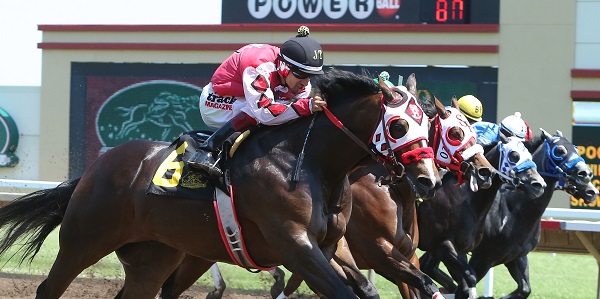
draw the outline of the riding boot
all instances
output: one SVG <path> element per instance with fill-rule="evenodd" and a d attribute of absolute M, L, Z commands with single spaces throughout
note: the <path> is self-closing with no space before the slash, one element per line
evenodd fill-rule
<path fill-rule="evenodd" d="M 241 112 L 235 116 L 216 131 L 202 143 L 187 163 L 193 168 L 203 170 L 212 176 L 221 176 L 223 173 L 218 164 L 215 155 L 218 155 L 217 151 L 221 148 L 223 144 L 233 133 L 243 131 L 255 125 L 256 125 L 256 120 L 245 113 Z"/>

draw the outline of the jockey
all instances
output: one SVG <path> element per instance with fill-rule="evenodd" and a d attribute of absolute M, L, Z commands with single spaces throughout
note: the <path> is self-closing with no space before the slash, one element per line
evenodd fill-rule
<path fill-rule="evenodd" d="M 515 112 L 514 114 L 506 117 L 501 121 L 500 125 L 493 123 L 482 121 L 472 124 L 473 129 L 478 133 L 477 142 L 484 146 L 494 143 L 497 143 L 500 139 L 500 134 L 506 137 L 514 136 L 524 140 L 531 140 L 532 134 L 528 125 L 521 117 L 521 112 Z"/>
<path fill-rule="evenodd" d="M 500 141 L 499 133 L 507 137 L 515 136 L 524 140 L 531 140 L 532 134 L 528 124 L 521 117 L 521 113 L 516 111 L 514 115 L 510 115 L 503 119 L 500 125 L 493 123 L 482 121 L 482 116 L 483 108 L 479 99 L 472 95 L 465 95 L 458 100 L 459 108 L 461 112 L 465 115 L 478 135 L 476 142 L 484 146 Z"/>
<path fill-rule="evenodd" d="M 320 44 L 310 37 L 308 27 L 301 25 L 296 36 L 289 39 L 280 47 L 264 44 L 249 44 L 236 51 L 219 66 L 213 75 L 209 84 L 203 89 L 199 105 L 202 118 L 206 124 L 217 129 L 197 150 L 188 162 L 191 167 L 207 171 L 212 176 L 220 176 L 223 172 L 218 166 L 214 154 L 233 133 L 244 131 L 259 124 L 270 125 L 278 125 L 303 116 L 308 116 L 317 111 L 321 111 L 327 103 L 319 96 L 310 97 L 311 88 L 310 77 L 323 74 L 323 52 Z"/>
<path fill-rule="evenodd" d="M 471 124 L 482 121 L 482 117 L 483 109 L 482 105 L 479 99 L 472 95 L 465 95 L 458 99 L 458 103 L 460 112 L 468 119 Z"/>

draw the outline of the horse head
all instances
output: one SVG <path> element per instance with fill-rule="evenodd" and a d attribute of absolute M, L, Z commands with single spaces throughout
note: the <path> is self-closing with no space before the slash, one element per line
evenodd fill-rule
<path fill-rule="evenodd" d="M 497 145 L 493 145 L 486 155 L 489 161 L 498 165 L 497 169 L 497 173 L 504 182 L 515 188 L 525 191 L 533 199 L 540 197 L 544 192 L 544 190 L 547 185 L 541 175 L 538 173 L 536 164 L 533 162 L 531 154 L 520 139 L 516 137 L 505 137 L 500 134 L 500 141 Z"/>
<path fill-rule="evenodd" d="M 379 84 L 381 88 L 385 105 L 385 109 L 381 124 L 376 131 L 371 141 L 374 147 L 387 156 L 386 160 L 392 161 L 393 165 L 402 165 L 406 168 L 404 177 L 410 184 L 415 195 L 420 198 L 431 196 L 437 188 L 441 187 L 441 179 L 434 164 L 432 148 L 428 146 L 428 118 L 419 104 L 416 97 L 416 82 L 415 75 L 411 73 L 405 86 L 396 86 L 390 89 L 380 77 Z M 396 178 L 400 178 L 396 169 Z"/>
<path fill-rule="evenodd" d="M 596 198 L 598 191 L 591 182 L 593 174 L 583 158 L 579 155 L 576 146 L 563 136 L 559 130 L 556 135 L 553 136 L 541 128 L 542 133 L 543 147 L 538 147 L 541 152 L 542 160 L 537 162 L 540 174 L 557 179 L 557 183 L 556 188 L 563 190 L 577 198 L 582 198 L 586 204 L 592 203 Z M 539 153 L 536 150 L 534 157 Z"/>
<path fill-rule="evenodd" d="M 446 108 L 434 95 L 435 107 L 437 112 L 430 130 L 430 143 L 433 147 L 435 152 L 435 160 L 437 164 L 450 170 L 458 176 L 459 183 L 464 183 L 468 178 L 470 188 L 474 192 L 480 188 L 487 189 L 492 185 L 492 180 L 495 173 L 494 166 L 485 158 L 482 146 L 476 143 L 476 134 L 465 117 L 459 110 L 456 98 L 452 98 L 452 107 Z"/>

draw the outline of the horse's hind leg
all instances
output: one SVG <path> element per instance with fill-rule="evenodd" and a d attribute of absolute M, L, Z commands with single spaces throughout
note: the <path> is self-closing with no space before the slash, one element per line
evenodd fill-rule
<path fill-rule="evenodd" d="M 187 255 L 176 268 L 172 270 L 168 278 L 164 282 L 162 286 L 161 297 L 163 299 L 178 298 L 181 294 L 195 283 L 215 262 L 205 260 L 194 256 Z M 225 287 L 224 283 L 222 289 L 214 288 L 216 289 L 207 295 L 207 298 L 219 298 L 221 297 Z"/>
<path fill-rule="evenodd" d="M 50 299 L 59 298 L 67 289 L 70 284 L 83 270 L 96 263 L 110 252 L 110 250 L 100 251 L 95 248 L 83 246 L 85 244 L 64 240 L 61 235 L 61 246 L 56 259 L 50 270 L 46 279 L 38 287 L 36 293 L 36 299 Z"/>
<path fill-rule="evenodd" d="M 159 291 L 162 284 L 183 258 L 184 253 L 166 245 L 158 242 L 148 241 L 144 242 L 128 244 L 116 250 L 117 255 L 122 263 L 126 273 L 124 285 L 117 298 L 121 299 L 126 298 L 155 298 Z"/>
<path fill-rule="evenodd" d="M 518 286 L 517 289 L 510 294 L 502 298 L 520 298 L 528 298 L 531 292 L 529 278 L 528 264 L 528 260 L 527 256 L 523 256 L 507 263 L 505 265 L 512 277 L 517 283 Z"/>

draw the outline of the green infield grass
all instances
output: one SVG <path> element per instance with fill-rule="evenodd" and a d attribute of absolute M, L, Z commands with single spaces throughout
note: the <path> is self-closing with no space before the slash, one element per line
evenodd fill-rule
<path fill-rule="evenodd" d="M 529 254 L 530 274 L 532 293 L 529 299 L 569 299 L 573 298 L 584 299 L 597 298 L 598 264 L 591 255 L 534 252 Z M 15 251 L 11 251 L 0 259 L 1 272 L 19 274 L 46 275 L 50 268 L 58 251 L 58 234 L 56 229 L 48 238 L 31 264 L 25 262 L 19 266 L 19 256 L 8 259 Z M 267 294 L 273 280 L 267 272 L 255 274 L 233 265 L 219 264 L 228 288 L 236 290 L 262 290 Z M 124 275 L 121 265 L 115 255 L 111 254 L 83 272 L 80 276 L 91 278 L 98 277 L 123 279 Z M 511 292 L 516 288 L 516 284 L 512 279 L 504 266 L 497 266 L 494 271 L 494 295 L 498 298 Z M 396 287 L 380 276 L 375 275 L 374 282 L 382 298 L 400 298 Z M 208 272 L 198 280 L 198 284 L 210 286 L 213 284 L 212 278 Z M 308 295 L 313 294 L 304 283 L 299 290 L 300 294 Z M 479 283 L 477 288 L 479 296 L 483 294 L 483 283 Z M 286 270 L 286 279 L 290 274 Z"/>

